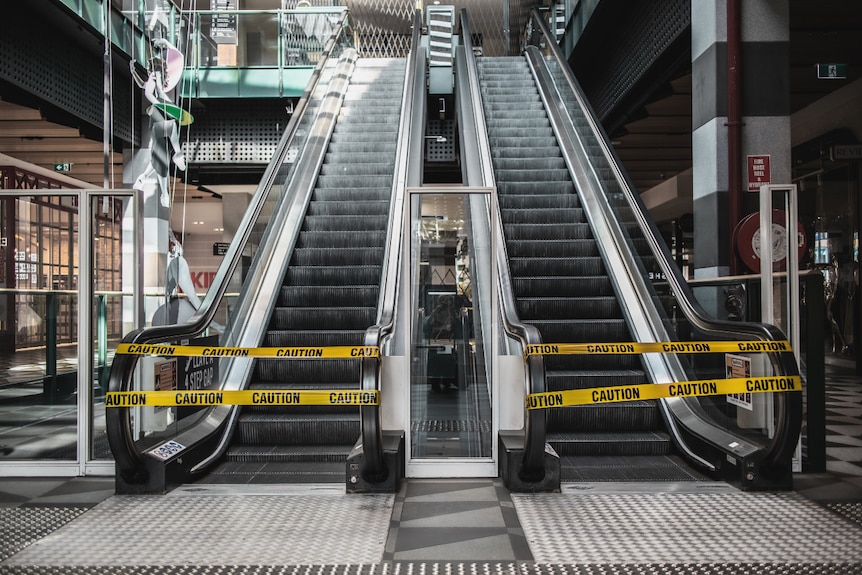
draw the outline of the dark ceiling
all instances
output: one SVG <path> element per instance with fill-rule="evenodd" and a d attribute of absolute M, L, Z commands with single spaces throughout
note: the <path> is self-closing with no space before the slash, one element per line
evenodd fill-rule
<path fill-rule="evenodd" d="M 790 0 L 790 99 L 791 113 L 795 113 L 832 92 L 862 77 L 862 2 L 855 0 L 824 1 Z M 644 106 L 630 114 L 618 129 L 611 128 L 610 136 L 617 151 L 638 191 L 643 192 L 692 167 L 691 136 L 692 83 L 690 66 L 681 58 L 671 80 L 653 87 L 653 93 Z M 846 80 L 818 80 L 816 66 L 823 63 L 841 63 L 846 65 Z M 743 90 L 755 90 L 758 86 L 744 86 Z M 686 45 L 690 46 L 690 28 Z"/>
<path fill-rule="evenodd" d="M 662 83 L 653 85 L 644 102 L 617 121 L 618 128 L 611 131 L 611 139 L 638 191 L 643 192 L 692 167 L 691 136 L 691 97 L 690 48 L 689 53 L 678 54 L 666 71 Z M 831 92 L 859 79 L 862 71 L 862 1 L 858 0 L 790 0 L 790 105 L 794 113 Z M 50 168 L 61 150 L 74 151 L 75 161 L 81 172 L 78 176 L 97 185 L 102 184 L 103 153 L 101 144 L 88 139 L 75 129 L 52 125 L 44 119 L 33 116 L 34 111 L 12 104 L 0 102 L 0 152 Z M 818 80 L 815 67 L 819 63 L 846 63 L 847 78 L 843 80 Z M 34 132 L 40 139 L 22 138 L 21 130 Z M 690 46 L 690 35 L 682 40 L 683 50 Z M 121 169 L 121 157 L 114 160 L 117 169 Z M 756 89 L 755 85 L 743 89 Z"/>

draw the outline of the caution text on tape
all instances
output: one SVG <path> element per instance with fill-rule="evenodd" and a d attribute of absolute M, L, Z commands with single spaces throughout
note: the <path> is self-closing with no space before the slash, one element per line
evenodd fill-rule
<path fill-rule="evenodd" d="M 379 357 L 379 348 L 375 346 L 335 346 L 313 347 L 262 347 L 258 348 L 199 346 L 189 346 L 158 344 L 119 344 L 115 353 L 121 354 L 142 355 L 177 356 L 281 358 L 288 359 L 315 359 Z"/>
<path fill-rule="evenodd" d="M 734 353 L 787 352 L 792 351 L 789 342 L 785 340 L 767 341 L 758 341 L 666 342 L 640 343 L 635 342 L 621 343 L 553 343 L 528 345 L 525 350 L 525 355 L 585 354 L 603 355 L 608 354 L 674 353 L 713 353 L 730 352 Z"/>
<path fill-rule="evenodd" d="M 677 397 L 686 397 L 749 393 L 802 391 L 801 376 L 782 377 L 738 378 L 653 384 L 645 384 L 547 392 L 527 395 L 526 406 L 528 410 L 595 404 Z"/>
<path fill-rule="evenodd" d="M 105 395 L 105 407 L 172 406 L 260 405 L 327 405 L 372 406 L 379 405 L 379 392 L 375 390 L 370 391 L 342 390 L 329 390 L 298 391 L 292 390 L 271 390 L 263 391 L 241 390 L 149 391 L 110 392 Z"/>

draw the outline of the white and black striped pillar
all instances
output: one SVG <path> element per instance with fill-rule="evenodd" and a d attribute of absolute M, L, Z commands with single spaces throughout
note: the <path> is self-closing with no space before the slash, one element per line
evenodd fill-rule
<path fill-rule="evenodd" d="M 770 184 L 791 183 L 789 37 L 789 0 L 692 0 L 692 125 L 694 245 L 695 278 L 719 277 L 748 271 L 736 259 L 731 246 L 733 229 L 737 221 L 757 209 L 757 194 L 749 191 L 749 157 L 768 157 Z"/>

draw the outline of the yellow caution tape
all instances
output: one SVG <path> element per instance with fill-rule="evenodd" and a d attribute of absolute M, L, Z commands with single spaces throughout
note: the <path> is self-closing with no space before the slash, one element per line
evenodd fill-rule
<path fill-rule="evenodd" d="M 629 342 L 619 343 L 610 342 L 602 343 L 551 343 L 526 346 L 525 355 L 586 354 L 594 354 L 598 355 L 611 354 L 672 353 L 709 353 L 730 352 L 734 353 L 781 352 L 791 352 L 791 347 L 787 340 L 763 341 L 664 342 L 644 343 Z"/>
<path fill-rule="evenodd" d="M 264 391 L 240 390 L 150 391 L 107 392 L 105 396 L 105 407 L 170 406 L 260 405 L 279 406 L 302 405 L 326 405 L 371 406 L 379 405 L 379 391 L 362 391 L 341 389 L 304 391 L 290 390 L 268 390 Z"/>
<path fill-rule="evenodd" d="M 583 405 L 666 398 L 671 397 L 685 397 L 748 393 L 802 391 L 801 376 L 738 378 L 653 384 L 645 384 L 547 392 L 527 395 L 526 406 L 528 410 Z"/>
<path fill-rule="evenodd" d="M 251 348 L 229 347 L 187 346 L 163 344 L 119 344 L 115 353 L 121 354 L 142 355 L 177 356 L 237 357 L 254 357 L 290 359 L 315 359 L 379 357 L 379 348 L 375 346 L 338 346 L 316 347 L 269 347 Z"/>

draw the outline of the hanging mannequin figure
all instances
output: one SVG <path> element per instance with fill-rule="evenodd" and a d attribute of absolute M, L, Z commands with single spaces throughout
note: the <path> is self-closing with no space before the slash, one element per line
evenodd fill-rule
<path fill-rule="evenodd" d="M 185 322 L 200 308 L 201 302 L 195 291 L 195 287 L 190 272 L 188 264 L 183 255 L 183 247 L 172 232 L 170 233 L 168 258 L 165 276 L 165 302 L 156 312 L 153 319 L 153 325 L 168 325 Z M 179 289 L 185 294 L 185 298 L 179 297 Z"/>
<path fill-rule="evenodd" d="M 165 279 L 165 290 L 166 298 L 178 297 L 178 288 L 183 291 L 192 307 L 196 310 L 200 307 L 200 300 L 195 292 L 194 285 L 190 272 L 188 264 L 183 255 L 183 247 L 171 231 L 170 236 L 171 245 L 168 255 L 168 260 Z"/>
<path fill-rule="evenodd" d="M 156 39 L 153 44 L 154 54 L 157 50 L 161 53 L 151 59 L 147 79 L 142 78 L 138 73 L 133 62 L 130 63 L 132 77 L 137 85 L 144 90 L 144 95 L 150 103 L 147 112 L 150 119 L 151 141 L 150 161 L 146 169 L 136 180 L 133 187 L 142 191 L 147 182 L 155 179 L 159 187 L 161 206 L 170 207 L 170 192 L 168 182 L 171 160 L 181 172 L 186 170 L 186 163 L 179 140 L 179 126 L 190 124 L 192 120 L 189 115 L 173 104 L 168 94 L 178 84 L 183 66 L 183 55 L 171 44 L 163 39 Z"/>

